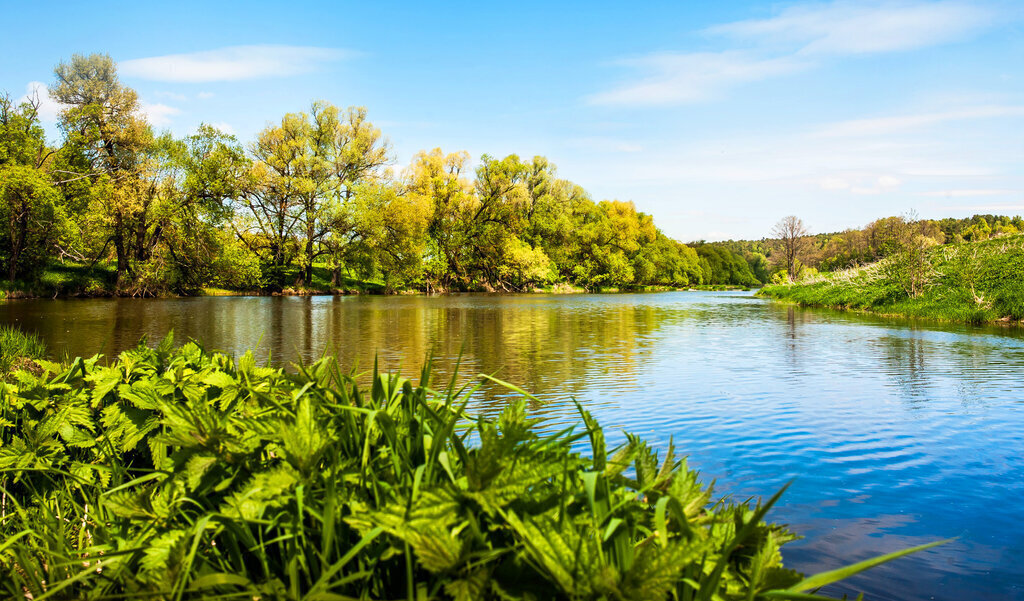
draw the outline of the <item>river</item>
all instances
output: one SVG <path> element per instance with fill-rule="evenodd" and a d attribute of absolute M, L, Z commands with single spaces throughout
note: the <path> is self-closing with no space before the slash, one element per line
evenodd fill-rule
<path fill-rule="evenodd" d="M 238 354 L 249 348 L 276 363 L 313 360 L 325 352 L 337 353 L 344 364 L 370 370 L 376 356 L 382 367 L 416 377 L 425 357 L 433 357 L 437 383 L 449 377 L 460 356 L 462 378 L 488 372 L 537 394 L 532 410 L 552 425 L 576 421 L 572 399 L 577 399 L 603 423 L 611 441 L 621 441 L 623 428 L 666 448 L 670 438 L 706 480 L 716 479 L 718 494 L 769 496 L 791 479 L 793 484 L 770 517 L 807 538 L 785 547 L 786 565 L 809 573 L 925 542 L 954 537 L 953 542 L 889 564 L 827 591 L 834 594 L 864 589 L 870 599 L 1024 599 L 1024 334 L 1018 329 L 927 323 L 777 305 L 745 293 L 674 292 L 610 295 L 461 295 L 442 297 L 221 297 L 170 299 L 35 300 L 0 303 L 0 321 L 38 332 L 57 355 L 115 354 L 146 336 L 154 343 L 172 328 L 179 342 L 196 337 L 208 347 Z M 493 385 L 478 392 L 475 411 L 497 412 L 511 394 Z"/>

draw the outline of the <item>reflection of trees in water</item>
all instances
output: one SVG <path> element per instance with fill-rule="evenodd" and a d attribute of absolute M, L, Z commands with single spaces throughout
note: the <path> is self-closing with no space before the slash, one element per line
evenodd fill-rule
<path fill-rule="evenodd" d="M 178 344 L 194 337 L 208 348 L 239 354 L 252 347 L 261 361 L 270 357 L 275 364 L 314 360 L 326 351 L 337 355 L 346 369 L 358 363 L 361 372 L 369 371 L 377 357 L 382 370 L 399 370 L 406 376 L 418 379 L 421 365 L 428 356 L 434 358 L 434 385 L 445 385 L 461 354 L 460 381 L 472 381 L 478 373 L 490 373 L 537 394 L 580 395 L 613 378 L 617 389 L 636 378 L 637 371 L 648 359 L 656 332 L 667 323 L 691 315 L 679 309 L 626 301 L 620 298 L 574 298 L 459 296 L 438 298 L 416 297 L 255 298 L 123 299 L 77 301 L 37 301 L 0 310 L 0 320 L 38 331 L 54 349 L 66 349 L 73 356 L 102 352 L 110 356 L 133 346 L 145 335 L 154 343 L 173 328 Z M 500 408 L 508 393 L 497 386 L 487 386 L 478 397 L 489 408 Z"/>
<path fill-rule="evenodd" d="M 461 355 L 460 382 L 473 380 L 477 373 L 489 373 L 538 394 L 557 389 L 560 395 L 579 395 L 595 373 L 610 369 L 620 378 L 633 378 L 651 333 L 659 327 L 661 310 L 655 307 L 620 304 L 581 305 L 574 301 L 541 302 L 534 299 L 471 297 L 449 299 L 372 299 L 351 305 L 336 304 L 326 311 L 321 325 L 345 365 L 357 362 L 369 368 L 376 350 L 382 369 L 399 370 L 410 376 L 417 376 L 419 367 L 428 355 L 434 360 L 434 385 L 442 385 L 449 380 Z M 480 403 L 493 409 L 501 405 L 507 394 L 499 386 L 486 386 L 481 392 Z"/>
<path fill-rule="evenodd" d="M 194 337 L 208 348 L 239 354 L 252 347 L 261 361 L 270 357 L 275 364 L 314 360 L 325 352 L 336 353 L 346 369 L 358 363 L 361 372 L 370 370 L 376 356 L 383 370 L 399 370 L 406 376 L 418 379 L 420 366 L 428 356 L 434 358 L 434 385 L 445 385 L 461 354 L 460 381 L 472 381 L 478 373 L 491 373 L 536 394 L 557 393 L 559 397 L 578 396 L 614 378 L 616 390 L 636 378 L 637 371 L 647 359 L 654 335 L 667 321 L 683 318 L 682 310 L 620 298 L 576 298 L 459 296 L 451 297 L 337 297 L 333 298 L 265 297 L 159 299 L 105 299 L 8 303 L 0 307 L 0 322 L 13 323 L 39 333 L 57 353 L 88 356 L 100 352 L 112 356 L 135 345 L 144 335 L 154 344 L 172 329 L 179 344 Z M 486 408 L 499 408 L 509 393 L 497 386 L 487 386 L 478 397 Z"/>
<path fill-rule="evenodd" d="M 814 314 L 802 308 L 772 303 L 767 305 L 769 314 L 775 319 L 782 323 L 779 336 L 785 361 L 791 373 L 797 375 L 805 373 L 807 365 L 808 358 L 804 356 L 802 338 L 804 325 L 817 322 Z"/>
<path fill-rule="evenodd" d="M 984 403 L 987 387 L 999 386 L 999 378 L 1024 366 L 1024 352 L 1015 352 L 1024 333 L 1020 328 L 939 323 L 922 320 L 882 317 L 868 314 L 770 304 L 769 311 L 780 324 L 781 348 L 793 373 L 799 374 L 813 368 L 821 359 L 813 353 L 820 352 L 822 332 L 808 332 L 805 327 L 813 324 L 849 326 L 871 326 L 877 335 L 862 338 L 863 344 L 858 351 L 875 364 L 863 367 L 885 375 L 900 399 L 911 409 L 944 394 L 936 391 L 955 389 L 962 405 L 968 407 Z"/>
<path fill-rule="evenodd" d="M 926 367 L 926 360 L 928 353 L 927 345 L 918 332 L 911 329 L 906 336 L 895 336 L 891 335 L 883 337 L 876 346 L 881 350 L 879 357 L 883 364 L 885 372 L 900 394 L 900 398 L 912 408 L 928 400 L 928 389 L 931 384 L 931 376 Z"/>

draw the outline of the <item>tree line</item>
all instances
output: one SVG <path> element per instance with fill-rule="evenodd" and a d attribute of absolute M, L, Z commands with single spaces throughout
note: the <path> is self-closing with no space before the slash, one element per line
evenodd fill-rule
<path fill-rule="evenodd" d="M 668 237 L 630 201 L 594 200 L 581 186 L 559 177 L 555 166 L 543 157 L 481 156 L 474 168 L 467 152 L 422 151 L 405 168 L 396 168 L 389 140 L 368 120 L 365 108 L 341 108 L 321 100 L 266 127 L 248 145 L 207 124 L 183 138 L 155 131 L 142 114 L 137 93 L 119 81 L 116 65 L 108 55 L 76 55 L 56 66 L 49 96 L 61 105 L 59 144 L 49 145 L 39 119 L 39 97 L 18 103 L 6 94 L 0 100 L 0 260 L 9 281 L 32 282 L 56 265 L 109 272 L 111 291 L 124 294 L 185 293 L 207 287 L 272 290 L 335 287 L 353 279 L 380 281 L 387 290 L 526 290 L 563 283 L 590 289 L 711 284 L 756 285 L 759 280 L 744 257 L 719 244 L 684 244 Z"/>

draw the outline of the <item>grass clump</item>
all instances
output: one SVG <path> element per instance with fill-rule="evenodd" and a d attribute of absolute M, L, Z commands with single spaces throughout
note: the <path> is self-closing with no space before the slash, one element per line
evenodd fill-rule
<path fill-rule="evenodd" d="M 429 366 L 418 383 L 374 371 L 370 388 L 365 390 L 330 357 L 291 372 L 257 365 L 251 352 L 237 360 L 190 343 L 174 350 L 170 336 L 154 349 L 141 345 L 104 367 L 97 356 L 62 366 L 44 361 L 41 376 L 18 371 L 16 383 L 0 384 L 0 596 L 15 599 L 251 599 L 311 600 L 382 599 L 620 600 L 807 599 L 804 593 L 871 565 L 867 563 L 805 579 L 782 565 L 781 546 L 796 537 L 784 528 L 764 521 L 773 499 L 756 504 L 717 500 L 670 447 L 663 458 L 636 437 L 608 452 L 600 426 L 582 409 L 583 429 L 540 433 L 520 402 L 511 404 L 497 419 L 472 418 L 463 411 L 471 391 L 428 388 Z M 574 450 L 589 441 L 587 454 Z"/>
<path fill-rule="evenodd" d="M 35 360 L 42 359 L 46 353 L 46 345 L 37 334 L 26 332 L 11 326 L 0 326 L 0 373 L 9 373 L 12 368 L 25 360 Z"/>
<path fill-rule="evenodd" d="M 862 310 L 881 314 L 931 318 L 968 323 L 1024 320 L 1024 236 L 1018 235 L 984 241 L 936 246 L 924 251 L 918 263 L 911 265 L 905 255 L 895 255 L 873 264 L 831 273 L 823 273 L 795 283 L 764 286 L 757 295 L 796 303 L 800 305 Z"/>

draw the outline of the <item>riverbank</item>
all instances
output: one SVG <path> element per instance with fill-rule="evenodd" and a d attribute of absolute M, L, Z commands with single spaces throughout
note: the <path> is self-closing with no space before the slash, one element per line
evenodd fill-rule
<path fill-rule="evenodd" d="M 55 264 L 45 268 L 33 281 L 0 282 L 0 297 L 5 299 L 141 297 L 259 296 L 334 296 L 367 294 L 378 295 L 423 295 L 444 294 L 451 291 L 434 288 L 388 289 L 383 282 L 343 276 L 333 284 L 330 269 L 314 266 L 312 282 L 308 286 L 236 287 L 225 284 L 173 291 L 165 289 L 118 289 L 116 273 L 113 266 L 104 264 L 92 266 L 69 264 Z M 745 286 L 718 284 L 678 286 L 647 285 L 630 287 L 608 287 L 592 289 L 564 282 L 524 290 L 527 294 L 572 294 L 700 290 L 705 291 L 750 290 Z M 485 286 L 457 292 L 504 292 Z"/>
<path fill-rule="evenodd" d="M 1018 235 L 990 240 L 938 246 L 926 250 L 921 260 L 909 266 L 905 256 L 890 257 L 873 264 L 816 276 L 796 283 L 764 286 L 757 295 L 804 306 L 862 311 L 887 316 L 916 317 L 975 324 L 1020 321 L 1024 318 L 1024 236 Z"/>

